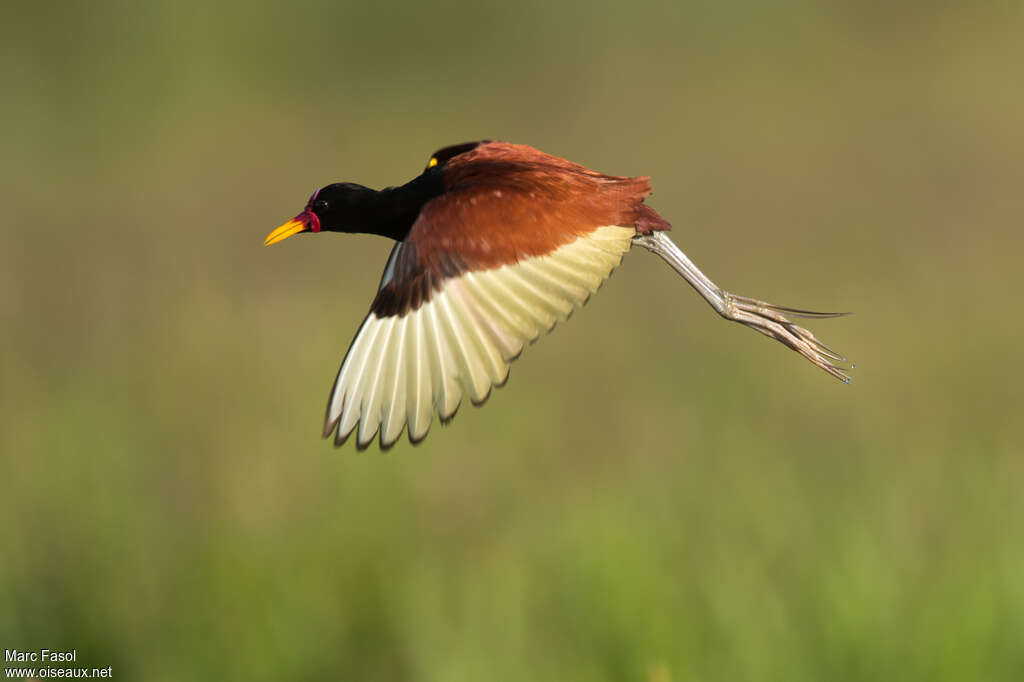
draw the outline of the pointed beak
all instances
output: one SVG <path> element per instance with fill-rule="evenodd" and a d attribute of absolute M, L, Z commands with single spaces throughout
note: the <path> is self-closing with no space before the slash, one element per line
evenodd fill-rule
<path fill-rule="evenodd" d="M 306 231 L 311 229 L 305 218 L 305 214 L 302 214 L 280 226 L 271 232 L 266 238 L 264 244 L 267 246 L 281 241 L 295 234 Z"/>

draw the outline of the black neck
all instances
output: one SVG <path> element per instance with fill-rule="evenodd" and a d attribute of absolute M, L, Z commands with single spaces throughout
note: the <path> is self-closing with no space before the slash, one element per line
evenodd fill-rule
<path fill-rule="evenodd" d="M 398 241 L 404 240 L 425 204 L 443 192 L 442 174 L 431 169 L 403 186 L 386 188 L 378 191 L 368 189 L 360 202 L 360 219 L 352 232 L 380 235 Z"/>

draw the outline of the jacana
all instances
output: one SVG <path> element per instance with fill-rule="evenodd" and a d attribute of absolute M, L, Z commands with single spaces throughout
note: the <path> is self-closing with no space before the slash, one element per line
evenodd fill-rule
<path fill-rule="evenodd" d="M 464 396 L 477 406 L 508 379 L 510 363 L 530 344 L 586 302 L 635 244 L 664 258 L 722 316 L 779 340 L 839 380 L 850 381 L 841 357 L 783 314 L 817 318 L 843 315 L 797 310 L 731 294 L 714 284 L 666 235 L 671 225 L 643 201 L 651 193 L 650 178 L 606 175 L 527 146 L 484 140 L 443 148 L 433 155 L 422 173 L 404 185 L 378 191 L 353 183 L 330 184 L 314 192 L 301 213 L 266 236 L 265 244 L 271 245 L 297 233 L 326 231 L 376 234 L 397 241 L 389 257 L 374 300 L 343 361 L 329 398 L 323 435 L 341 446 L 355 429 L 357 448 L 367 448 L 379 431 L 380 447 L 389 448 L 407 427 L 409 440 L 415 444 L 427 436 L 435 411 L 443 423 L 452 419 Z"/>

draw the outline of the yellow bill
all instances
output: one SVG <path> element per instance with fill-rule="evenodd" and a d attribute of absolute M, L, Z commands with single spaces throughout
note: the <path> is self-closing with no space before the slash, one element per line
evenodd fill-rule
<path fill-rule="evenodd" d="M 266 238 L 264 244 L 269 245 L 279 242 L 293 235 L 310 229 L 306 223 L 296 218 L 289 221 L 272 231 Z"/>

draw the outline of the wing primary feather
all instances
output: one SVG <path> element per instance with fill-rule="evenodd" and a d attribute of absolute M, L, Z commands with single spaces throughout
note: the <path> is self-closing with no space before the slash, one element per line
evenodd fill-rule
<path fill-rule="evenodd" d="M 569 301 L 576 305 L 581 304 L 590 294 L 585 288 L 577 286 L 558 276 L 557 271 L 552 271 L 548 264 L 552 257 L 545 257 L 521 262 L 518 266 L 522 268 L 523 275 L 539 286 L 543 286 L 545 290 L 557 294 L 559 298 Z"/>
<path fill-rule="evenodd" d="M 464 313 L 468 319 L 468 324 L 478 339 L 489 367 L 489 372 L 492 385 L 503 385 L 507 379 L 509 368 L 506 358 L 517 356 L 522 349 L 522 341 L 515 335 L 507 330 L 507 325 L 503 325 L 502 315 L 495 313 L 496 306 L 490 300 L 474 278 L 466 277 L 460 284 L 459 294 L 464 304 Z"/>
<path fill-rule="evenodd" d="M 541 291 L 526 275 L 522 270 L 516 267 L 510 267 L 501 271 L 502 278 L 512 292 L 529 311 L 540 319 L 546 322 L 544 330 L 550 330 L 559 319 L 566 319 L 573 308 L 572 303 L 557 300 Z"/>
<path fill-rule="evenodd" d="M 501 352 L 492 340 L 493 324 L 487 317 L 473 293 L 472 288 L 467 280 L 461 279 L 452 286 L 453 297 L 458 300 L 452 307 L 453 313 L 459 317 L 471 348 L 475 349 L 478 362 L 478 369 L 485 373 L 486 385 L 484 394 L 474 402 L 481 404 L 487 397 L 493 384 L 503 383 L 507 373 L 507 366 L 503 361 Z"/>
<path fill-rule="evenodd" d="M 473 304 L 470 310 L 480 328 L 489 335 L 492 342 L 497 348 L 504 364 L 520 354 L 524 344 L 533 334 L 533 326 L 523 324 L 501 306 L 489 292 L 485 284 L 486 278 L 470 273 L 466 275 L 465 294 L 473 299 Z M 508 369 L 506 364 L 504 370 L 506 377 Z"/>
<path fill-rule="evenodd" d="M 406 405 L 408 388 L 406 378 L 406 368 L 408 352 L 407 344 L 409 315 L 397 319 L 394 325 L 393 339 L 388 355 L 389 371 L 386 377 L 388 384 L 384 393 L 381 407 L 382 417 L 380 432 L 381 447 L 385 449 L 390 448 L 399 437 L 406 422 Z"/>
<path fill-rule="evenodd" d="M 525 259 L 516 264 L 449 277 L 431 299 L 402 317 L 378 317 L 372 312 L 361 325 L 335 379 L 325 421 L 325 437 L 335 430 L 335 443 L 339 445 L 357 428 L 357 448 L 365 449 L 379 432 L 380 447 L 389 448 L 406 428 L 410 442 L 417 443 L 428 434 L 435 409 L 444 424 L 454 418 L 464 391 L 476 405 L 486 400 L 493 385 L 501 385 L 508 378 L 509 364 L 530 343 L 585 303 L 620 262 L 632 244 L 633 228 L 605 225 L 543 256 Z M 394 280 L 395 249 L 381 283 Z"/>
<path fill-rule="evenodd" d="M 386 357 L 390 349 L 392 332 L 394 325 L 394 318 L 385 318 L 382 322 L 382 330 L 379 337 L 380 342 L 371 354 L 372 369 L 363 375 L 361 383 L 361 392 L 363 396 L 361 415 L 357 432 L 357 449 L 365 449 L 372 441 L 380 424 L 380 400 L 382 389 L 382 375 L 386 370 Z"/>
<path fill-rule="evenodd" d="M 437 387 L 434 392 L 439 416 L 443 422 L 450 421 L 454 416 L 461 401 L 461 391 L 458 379 L 458 375 L 451 351 L 452 342 L 440 321 L 436 304 L 445 294 L 442 290 L 432 302 L 423 308 L 428 314 L 429 323 L 427 327 L 431 334 L 432 355 L 437 364 L 437 370 L 434 375 Z"/>
<path fill-rule="evenodd" d="M 407 375 L 408 383 L 408 397 L 407 410 L 408 436 L 411 443 L 417 443 L 425 437 L 429 429 L 433 411 L 431 388 L 432 381 L 430 361 L 427 356 L 424 316 L 422 309 L 411 313 L 407 335 L 409 343 Z"/>
<path fill-rule="evenodd" d="M 530 325 L 534 332 L 530 341 L 535 341 L 544 333 L 551 329 L 557 321 L 556 315 L 548 310 L 547 306 L 537 302 L 535 297 L 529 289 L 525 289 L 507 268 L 489 272 L 489 286 L 498 292 L 501 300 L 507 302 L 507 308 L 516 312 L 522 320 Z"/>
<path fill-rule="evenodd" d="M 383 321 L 371 314 L 370 318 L 372 322 L 364 334 L 360 334 L 361 346 L 357 355 L 350 353 L 343 366 L 344 383 L 340 384 L 336 390 L 343 392 L 343 403 L 335 440 L 335 445 L 341 445 L 348 437 L 358 422 L 361 412 L 363 379 L 367 371 L 366 362 L 370 351 L 381 332 Z M 351 362 L 350 369 L 344 368 Z"/>
<path fill-rule="evenodd" d="M 453 306 L 447 290 L 437 298 L 439 316 L 447 331 L 458 368 L 463 390 L 468 394 L 474 403 L 479 402 L 485 397 L 489 389 L 489 384 L 476 347 L 472 345 L 472 340 L 468 331 L 464 329 L 462 316 L 453 311 Z"/>
<path fill-rule="evenodd" d="M 577 261 L 575 267 L 571 267 L 571 252 L 567 249 L 565 254 L 558 253 L 544 259 L 545 265 L 553 275 L 563 281 L 592 293 L 598 288 L 603 278 L 584 263 Z"/>
<path fill-rule="evenodd" d="M 473 274 L 477 290 L 481 296 L 483 303 L 491 307 L 497 319 L 501 320 L 507 331 L 519 340 L 519 349 L 516 354 L 521 351 L 523 345 L 536 339 L 543 330 L 539 320 L 524 309 L 520 303 L 510 292 L 499 278 L 500 270 Z"/>
<path fill-rule="evenodd" d="M 365 346 L 365 338 L 373 332 L 369 328 L 375 319 L 371 313 L 364 320 L 360 326 L 342 362 L 333 384 L 326 414 L 323 436 L 325 439 L 331 434 L 341 418 L 345 395 L 345 385 L 352 373 L 354 364 L 351 359 L 360 354 Z"/>

